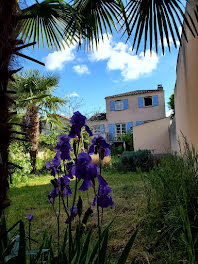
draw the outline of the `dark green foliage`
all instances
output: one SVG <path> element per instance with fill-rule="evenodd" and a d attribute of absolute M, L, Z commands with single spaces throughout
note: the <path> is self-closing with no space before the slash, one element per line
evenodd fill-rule
<path fill-rule="evenodd" d="M 126 150 L 128 151 L 132 151 L 134 150 L 133 141 L 133 133 L 129 132 L 128 133 L 121 135 L 121 140 L 123 140 L 125 142 L 126 146 Z"/>
<path fill-rule="evenodd" d="M 123 153 L 124 149 L 123 145 L 118 145 L 120 146 L 112 146 L 111 149 L 111 155 L 114 156 L 121 155 Z"/>
<path fill-rule="evenodd" d="M 9 165 L 9 170 L 11 174 L 11 180 L 13 185 L 16 185 L 23 182 L 26 182 L 30 176 L 31 168 L 31 164 L 29 155 L 26 153 L 24 153 L 24 149 L 23 142 L 12 142 L 9 147 L 9 162 L 13 163 L 17 165 L 21 166 L 22 169 L 12 166 L 14 165 Z"/>
<path fill-rule="evenodd" d="M 167 103 L 169 108 L 169 109 L 173 111 L 173 115 L 175 115 L 175 105 L 174 98 L 174 94 L 171 94 L 170 98 L 169 96 L 169 102 Z"/>
<path fill-rule="evenodd" d="M 25 264 L 29 258 L 31 264 L 50 263 L 58 263 L 62 264 L 69 263 L 68 256 L 68 229 L 66 229 L 63 242 L 58 256 L 55 256 L 52 249 L 52 238 L 45 231 L 43 235 L 43 240 L 39 247 L 38 243 L 37 245 L 38 249 L 30 250 L 26 250 L 26 238 L 24 224 L 21 220 L 17 223 L 7 232 L 5 220 L 5 217 L 2 216 L 0 226 L 1 233 L 0 240 L 0 263 L 5 264 L 9 263 L 10 264 L 18 263 Z M 98 239 L 95 244 L 90 242 L 93 241 L 92 232 L 91 228 L 88 232 L 85 226 L 90 215 L 90 214 L 85 213 L 84 218 L 84 223 L 82 224 L 79 223 L 76 227 L 76 233 L 73 238 L 73 251 L 72 264 L 87 264 L 98 263 L 98 246 L 99 244 Z M 101 232 L 101 241 L 100 260 L 99 264 L 115 263 L 109 260 L 107 252 L 108 246 L 109 231 L 112 222 Z M 122 254 L 117 264 L 122 264 L 126 263 L 127 258 L 134 243 L 135 238 L 137 234 L 137 229 L 132 235 L 129 241 L 124 249 Z M 12 231 L 18 226 L 18 231 L 15 233 Z"/>
<path fill-rule="evenodd" d="M 52 151 L 54 150 L 56 146 L 58 141 L 58 137 L 60 136 L 60 132 L 59 134 L 56 130 L 52 129 L 50 132 L 50 134 L 45 133 L 41 133 L 39 139 L 39 144 L 40 149 L 48 149 Z"/>
<path fill-rule="evenodd" d="M 138 167 L 139 168 L 143 171 L 148 171 L 153 167 L 154 161 L 150 151 L 148 150 L 139 150 L 137 151 L 127 151 L 123 152 L 118 161 L 114 164 L 118 170 L 131 171 L 136 171 Z"/>

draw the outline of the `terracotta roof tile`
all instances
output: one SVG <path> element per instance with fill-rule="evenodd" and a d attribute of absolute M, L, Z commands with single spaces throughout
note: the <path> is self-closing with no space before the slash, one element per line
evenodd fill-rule
<path fill-rule="evenodd" d="M 90 121 L 95 121 L 106 120 L 106 113 L 96 113 L 96 114 L 92 116 L 89 120 Z"/>
<path fill-rule="evenodd" d="M 160 92 L 164 90 L 162 89 L 157 89 L 155 90 L 137 90 L 133 91 L 120 94 L 109 96 L 105 97 L 105 99 L 118 97 L 127 96 L 142 94 L 150 93 L 155 92 Z"/>

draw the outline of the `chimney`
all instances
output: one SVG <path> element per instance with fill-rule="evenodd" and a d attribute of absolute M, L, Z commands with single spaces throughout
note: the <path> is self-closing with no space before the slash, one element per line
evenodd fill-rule
<path fill-rule="evenodd" d="M 158 84 L 158 86 L 157 90 L 163 90 L 163 86 L 160 84 Z"/>

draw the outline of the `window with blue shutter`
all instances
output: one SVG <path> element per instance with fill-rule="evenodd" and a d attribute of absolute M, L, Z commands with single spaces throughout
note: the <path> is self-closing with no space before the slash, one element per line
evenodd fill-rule
<path fill-rule="evenodd" d="M 128 109 L 128 99 L 124 99 L 123 102 L 124 100 L 124 109 Z"/>
<path fill-rule="evenodd" d="M 127 132 L 131 132 L 132 131 L 133 123 L 134 122 L 127 122 Z"/>
<path fill-rule="evenodd" d="M 144 123 L 143 121 L 136 121 L 136 126 L 140 125 Z"/>
<path fill-rule="evenodd" d="M 101 124 L 100 127 L 100 133 L 103 134 L 105 133 L 105 128 L 104 124 Z"/>
<path fill-rule="evenodd" d="M 110 141 L 114 139 L 115 135 L 115 125 L 114 124 L 110 124 L 108 125 L 109 131 L 109 139 Z"/>
<path fill-rule="evenodd" d="M 114 111 L 115 109 L 114 101 L 110 101 L 110 111 Z"/>
<path fill-rule="evenodd" d="M 158 95 L 154 95 L 153 98 L 153 106 L 158 106 Z"/>
<path fill-rule="evenodd" d="M 138 104 L 139 108 L 143 108 L 144 104 L 143 103 L 143 97 L 138 97 Z"/>

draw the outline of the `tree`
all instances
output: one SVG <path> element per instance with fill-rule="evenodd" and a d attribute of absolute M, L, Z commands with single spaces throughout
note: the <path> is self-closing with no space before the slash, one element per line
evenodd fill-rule
<path fill-rule="evenodd" d="M 28 71 L 19 75 L 15 76 L 15 82 L 10 83 L 11 88 L 16 91 L 16 107 L 19 111 L 24 113 L 24 124 L 29 127 L 25 129 L 28 138 L 32 145 L 30 150 L 30 154 L 32 165 L 32 173 L 36 173 L 36 158 L 38 149 L 39 139 L 39 122 L 40 114 L 48 116 L 60 109 L 60 107 L 65 105 L 66 101 L 51 94 L 58 85 L 58 78 L 56 75 L 44 74 L 42 76 L 38 70 L 31 70 L 33 71 Z"/>
<path fill-rule="evenodd" d="M 8 147 L 12 138 L 11 134 L 15 132 L 11 130 L 12 125 L 10 121 L 12 114 L 9 109 L 13 102 L 7 90 L 8 80 L 13 79 L 12 75 L 21 69 L 14 70 L 10 67 L 13 54 L 34 60 L 18 52 L 29 45 L 34 45 L 36 40 L 39 47 L 41 40 L 44 47 L 46 42 L 48 47 L 57 49 L 64 48 L 63 39 L 69 45 L 72 41 L 76 41 L 81 45 L 82 41 L 88 48 L 92 48 L 94 43 L 97 45 L 100 37 L 105 32 L 112 32 L 112 27 L 117 30 L 116 23 L 121 25 L 121 29 L 124 29 L 130 39 L 134 30 L 134 36 L 133 49 L 137 40 L 137 51 L 143 35 L 145 39 L 145 50 L 149 34 L 150 39 L 150 48 L 152 51 L 153 43 L 153 34 L 155 37 L 155 44 L 157 52 L 158 38 L 160 37 L 163 51 L 164 36 L 170 49 L 169 34 L 173 39 L 173 41 L 176 45 L 176 37 L 180 40 L 177 20 L 181 26 L 183 17 L 186 24 L 192 30 L 186 16 L 189 17 L 181 6 L 181 0 L 130 0 L 125 8 L 121 0 L 112 0 L 108 1 L 102 0 L 77 0 L 73 1 L 53 0 L 45 0 L 40 3 L 36 0 L 34 5 L 21 10 L 17 0 L 1 0 L 0 11 L 0 90 L 1 97 L 0 100 L 0 192 L 0 212 L 10 204 L 7 198 L 8 178 Z M 20 36 L 23 41 L 16 39 Z M 25 41 L 29 43 L 24 45 Z M 195 10 L 197 17 L 198 12 Z M 193 26 L 193 30 L 197 32 Z"/>
<path fill-rule="evenodd" d="M 169 101 L 168 104 L 169 109 L 173 111 L 173 117 L 175 114 L 175 108 L 174 97 L 174 93 L 170 95 L 172 96 L 169 97 Z"/>

